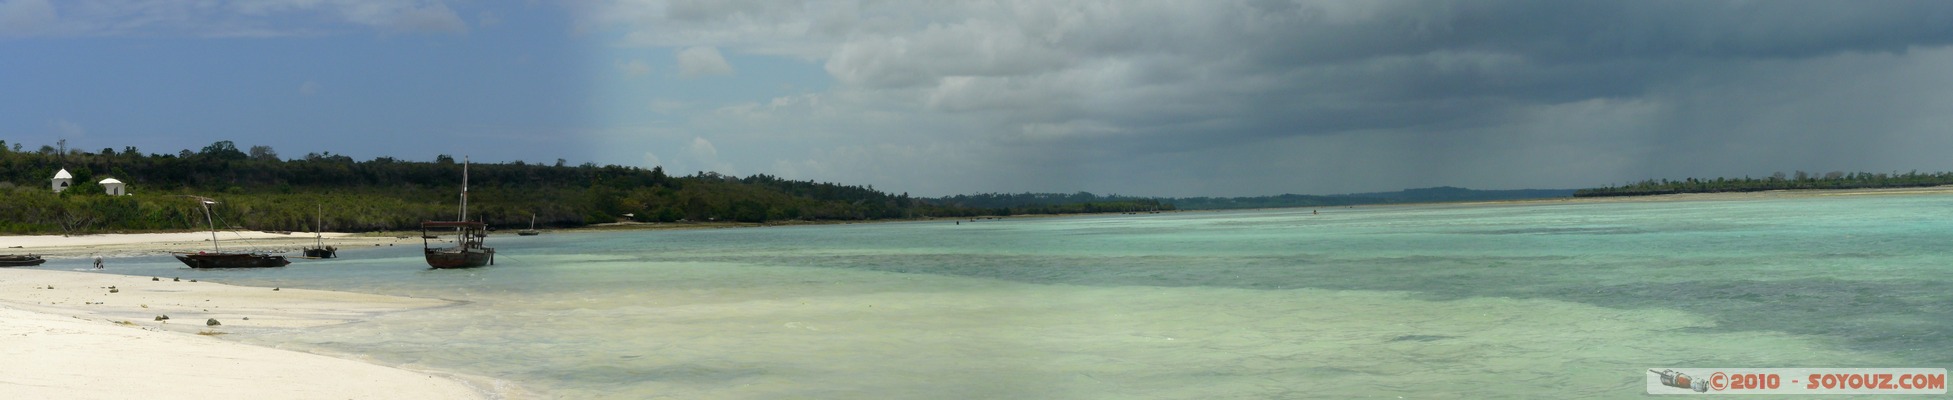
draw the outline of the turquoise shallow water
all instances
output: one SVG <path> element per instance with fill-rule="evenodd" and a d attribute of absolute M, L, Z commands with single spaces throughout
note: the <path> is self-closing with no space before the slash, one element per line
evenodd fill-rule
<path fill-rule="evenodd" d="M 356 354 L 382 364 L 456 371 L 508 380 L 550 398 L 1349 398 L 1640 397 L 1647 367 L 1948 367 L 1953 355 L 1953 293 L 1949 293 L 1946 244 L 1953 243 L 1953 197 L 1888 195 L 1735 201 L 1386 207 L 1163 214 L 680 231 L 494 236 L 501 265 L 465 271 L 427 271 L 411 247 L 345 250 L 347 258 L 271 270 L 194 271 L 157 257 L 119 261 L 112 272 L 205 279 L 237 284 L 311 288 L 464 300 L 462 306 L 386 315 L 365 322 L 305 331 L 240 331 L 234 340 L 332 354 Z"/>

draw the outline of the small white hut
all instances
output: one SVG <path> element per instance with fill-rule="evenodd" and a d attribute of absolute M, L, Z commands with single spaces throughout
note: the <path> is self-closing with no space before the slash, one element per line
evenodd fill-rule
<path fill-rule="evenodd" d="M 117 196 L 126 195 L 125 186 L 123 182 L 113 178 L 108 178 L 100 181 L 99 185 L 103 187 L 105 191 L 105 193 L 111 196 Z"/>
<path fill-rule="evenodd" d="M 52 189 L 55 193 L 59 193 L 71 186 L 73 177 L 67 170 L 61 169 L 54 176 L 51 183 Z"/>

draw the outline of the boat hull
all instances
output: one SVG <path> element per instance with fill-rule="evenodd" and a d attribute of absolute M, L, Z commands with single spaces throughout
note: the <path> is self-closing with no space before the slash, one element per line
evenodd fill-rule
<path fill-rule="evenodd" d="M 336 258 L 336 248 L 332 247 L 327 247 L 323 248 L 308 248 L 303 250 L 304 257 L 309 258 Z"/>
<path fill-rule="evenodd" d="M 494 253 L 492 249 L 487 249 L 464 251 L 454 251 L 450 249 L 430 249 L 425 251 L 425 258 L 431 268 L 442 269 L 471 268 L 488 265 L 493 262 Z"/>
<path fill-rule="evenodd" d="M 45 259 L 38 256 L 25 256 L 7 255 L 5 256 L 0 256 L 0 267 L 32 266 L 39 265 L 45 262 Z"/>
<path fill-rule="evenodd" d="M 283 256 L 248 253 L 198 253 L 194 254 L 180 253 L 173 256 L 191 268 L 259 268 L 282 267 L 291 263 Z"/>

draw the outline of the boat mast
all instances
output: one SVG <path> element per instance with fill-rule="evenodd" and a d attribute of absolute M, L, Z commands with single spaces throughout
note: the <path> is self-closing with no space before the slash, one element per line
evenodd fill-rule
<path fill-rule="evenodd" d="M 468 156 L 464 156 L 464 177 L 460 200 L 460 215 L 457 221 L 466 222 L 466 216 L 468 183 Z"/>
<path fill-rule="evenodd" d="M 210 224 L 211 230 L 213 249 L 213 253 L 222 253 L 218 245 L 218 236 L 215 230 L 214 223 L 214 219 L 208 206 L 214 202 L 207 198 L 197 197 L 206 215 L 207 221 Z"/>
<path fill-rule="evenodd" d="M 318 211 L 315 229 L 315 237 L 319 248 L 323 248 L 322 239 L 322 204 L 318 204 Z"/>

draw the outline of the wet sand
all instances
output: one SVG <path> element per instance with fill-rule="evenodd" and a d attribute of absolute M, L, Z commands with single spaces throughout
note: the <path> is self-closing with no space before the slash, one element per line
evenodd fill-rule
<path fill-rule="evenodd" d="M 353 360 L 243 344 L 220 339 L 224 334 L 248 330 L 290 331 L 353 322 L 372 315 L 448 306 L 452 301 L 324 291 L 235 286 L 170 277 L 143 277 L 96 273 L 9 268 L 0 270 L 0 360 L 0 398 L 118 399 L 201 399 L 226 398 L 331 399 L 478 399 L 507 396 L 513 389 L 494 379 L 394 368 Z"/>
<path fill-rule="evenodd" d="M 33 254 L 54 257 L 121 257 L 158 255 L 170 252 L 185 252 L 208 251 L 212 249 L 210 232 L 180 232 L 175 233 L 102 234 L 69 236 L 47 235 L 0 236 L 0 254 Z M 218 232 L 219 246 L 225 251 L 246 251 L 296 254 L 302 248 L 314 246 L 318 240 L 310 233 L 279 234 L 260 232 Z M 417 237 L 405 239 L 393 237 L 362 236 L 344 233 L 325 233 L 325 245 L 346 249 L 390 244 L 401 245 L 408 243 L 419 245 L 422 241 Z"/>

